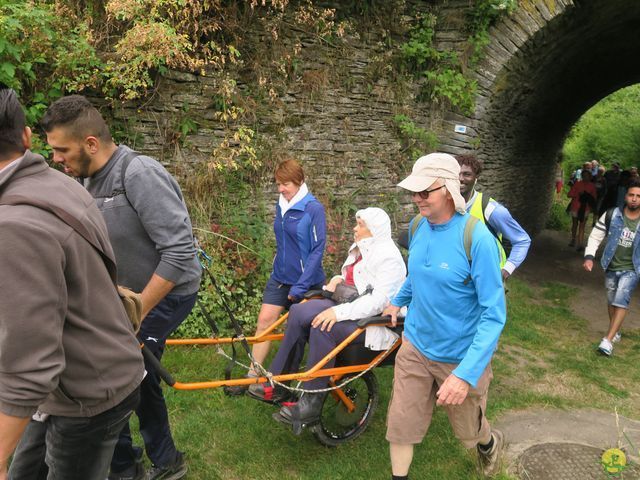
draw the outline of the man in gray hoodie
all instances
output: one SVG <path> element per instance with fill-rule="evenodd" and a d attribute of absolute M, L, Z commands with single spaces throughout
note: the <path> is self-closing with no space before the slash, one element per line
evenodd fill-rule
<path fill-rule="evenodd" d="M 119 431 L 127 422 L 139 399 L 139 386 L 144 373 L 141 351 L 115 287 L 114 258 L 104 221 L 91 196 L 77 183 L 49 167 L 41 156 L 30 152 L 31 132 L 25 124 L 25 115 L 14 91 L 0 85 L 0 480 L 7 479 L 7 463 L 36 409 L 49 416 L 41 431 L 46 450 L 47 479 L 81 480 L 105 478 Z M 12 460 L 15 465 L 29 461 L 18 451 Z"/>
<path fill-rule="evenodd" d="M 186 318 L 194 305 L 199 287 L 201 272 L 195 248 L 191 222 L 178 184 L 162 165 L 152 158 L 134 152 L 128 147 L 114 144 L 104 119 L 85 97 L 74 95 L 59 99 L 51 105 L 41 122 L 53 151 L 53 161 L 62 166 L 66 173 L 80 178 L 104 216 L 118 266 L 118 283 L 142 294 L 143 318 L 139 338 L 159 360 L 162 356 L 166 339 Z M 140 421 L 140 430 L 147 454 L 153 464 L 148 476 L 150 480 L 175 480 L 183 477 L 188 470 L 182 453 L 177 450 L 173 442 L 159 376 L 153 366 L 146 363 L 148 373 L 141 386 L 141 401 L 136 413 Z M 111 466 L 110 480 L 146 478 L 142 463 L 142 449 L 133 447 L 128 425 L 120 436 Z"/>

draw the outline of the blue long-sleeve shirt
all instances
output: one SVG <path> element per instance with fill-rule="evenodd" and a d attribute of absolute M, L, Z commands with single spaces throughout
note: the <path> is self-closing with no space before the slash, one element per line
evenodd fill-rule
<path fill-rule="evenodd" d="M 508 240 L 511 245 L 511 250 L 503 268 L 510 274 L 519 267 L 526 257 L 531 243 L 531 238 L 518 222 L 514 219 L 508 209 L 495 200 L 491 199 L 488 204 L 486 209 L 484 215 L 488 222 L 497 234 L 501 235 L 504 239 Z M 468 213 L 476 200 L 478 200 L 478 193 L 474 192 L 466 207 Z"/>
<path fill-rule="evenodd" d="M 470 215 L 456 214 L 445 224 L 431 224 L 424 218 L 412 237 L 409 249 L 408 276 L 400 290 L 391 303 L 396 306 L 409 306 L 405 324 L 404 335 L 426 357 L 435 361 L 459 364 L 452 373 L 475 387 L 491 358 L 506 320 L 506 308 L 497 247 L 494 237 L 480 221 L 474 228 L 471 247 L 471 266 L 467 258 L 463 242 L 464 227 Z M 470 275 L 471 281 L 464 282 Z"/>

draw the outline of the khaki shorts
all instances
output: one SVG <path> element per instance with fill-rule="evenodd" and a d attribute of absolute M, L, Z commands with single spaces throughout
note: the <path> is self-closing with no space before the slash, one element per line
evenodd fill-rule
<path fill-rule="evenodd" d="M 388 407 L 386 439 L 391 443 L 406 445 L 420 443 L 428 431 L 436 401 L 436 393 L 440 386 L 456 367 L 457 364 L 443 363 L 430 360 L 421 353 L 404 337 L 395 361 L 395 368 L 392 397 Z M 493 376 L 490 363 L 479 380 L 476 388 L 470 388 L 467 398 L 461 405 L 444 407 L 455 435 L 466 448 L 473 448 L 482 440 L 488 439 L 490 434 L 490 426 L 485 416 L 488 388 Z"/>

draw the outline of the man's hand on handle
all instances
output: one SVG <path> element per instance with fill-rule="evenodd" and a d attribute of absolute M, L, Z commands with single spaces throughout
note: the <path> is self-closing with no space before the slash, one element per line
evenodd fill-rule
<path fill-rule="evenodd" d="M 397 317 L 399 312 L 401 308 L 390 304 L 383 311 L 381 315 L 384 316 L 391 316 L 391 324 L 394 328 L 395 327 L 397 323 Z"/>

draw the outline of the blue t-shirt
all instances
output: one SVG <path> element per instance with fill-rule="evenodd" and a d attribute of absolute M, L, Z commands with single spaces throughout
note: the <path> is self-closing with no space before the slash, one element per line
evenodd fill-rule
<path fill-rule="evenodd" d="M 475 387 L 491 358 L 506 320 L 506 307 L 499 263 L 499 253 L 494 237 L 480 221 L 474 228 L 471 247 L 471 266 L 467 258 L 463 240 L 464 228 L 469 215 L 456 214 L 445 224 L 430 224 L 425 218 L 412 237 L 409 249 L 408 276 L 401 289 L 391 303 L 396 306 L 409 306 L 405 324 L 404 334 L 417 349 L 428 358 L 435 361 L 458 364 L 453 373 Z"/>

